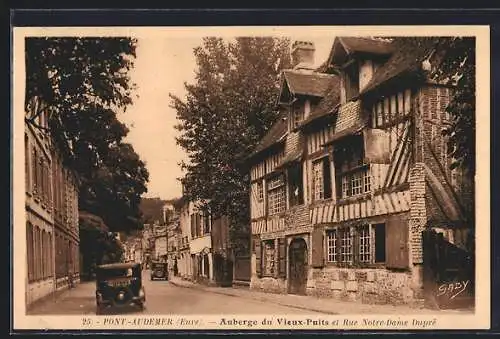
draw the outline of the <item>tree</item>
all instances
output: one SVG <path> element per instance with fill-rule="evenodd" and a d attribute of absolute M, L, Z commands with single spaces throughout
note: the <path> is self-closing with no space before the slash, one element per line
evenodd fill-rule
<path fill-rule="evenodd" d="M 140 205 L 140 209 L 142 213 L 143 221 L 144 223 L 151 224 L 157 222 L 162 225 L 163 221 L 163 207 L 168 201 L 158 198 L 142 198 Z"/>
<path fill-rule="evenodd" d="M 249 176 L 248 169 L 244 164 L 246 158 L 276 120 L 278 115 L 274 105 L 279 89 L 279 77 L 282 69 L 290 67 L 289 39 L 241 37 L 229 42 L 219 38 L 205 38 L 202 45 L 194 50 L 197 64 L 196 79 L 195 84 L 185 84 L 187 95 L 185 101 L 171 94 L 172 106 L 176 111 L 180 124 L 176 127 L 182 134 L 177 139 L 178 144 L 186 150 L 189 156 L 189 162 L 180 164 L 187 173 L 183 180 L 186 196 L 193 201 L 201 200 L 206 202 L 201 208 L 209 209 L 214 216 L 227 215 L 231 221 L 230 235 L 235 246 L 248 246 L 249 206 Z"/>
<path fill-rule="evenodd" d="M 433 77 L 438 80 L 454 86 L 453 98 L 447 108 L 452 118 L 449 126 L 443 133 L 449 137 L 448 151 L 453 158 L 452 168 L 460 167 L 465 169 L 472 177 L 475 173 L 475 131 L 476 77 L 475 38 L 469 37 L 457 37 L 453 38 L 437 38 L 436 41 L 438 53 L 440 54 L 440 63 L 433 73 Z"/>
<path fill-rule="evenodd" d="M 132 102 L 133 85 L 130 80 L 128 71 L 132 68 L 135 56 L 136 40 L 127 37 L 95 38 L 26 38 L 26 45 L 26 110 L 32 114 L 25 116 L 25 122 L 36 128 L 44 129 L 37 121 L 43 111 L 48 113 L 48 129 L 65 165 L 77 173 L 81 181 L 80 186 L 79 207 L 101 216 L 112 231 L 141 228 L 139 208 L 140 196 L 145 192 L 149 175 L 144 163 L 135 152 L 132 146 L 122 141 L 129 131 L 126 126 L 117 119 L 117 112 L 124 111 Z M 38 98 L 40 103 L 35 110 L 29 107 L 33 98 Z"/>

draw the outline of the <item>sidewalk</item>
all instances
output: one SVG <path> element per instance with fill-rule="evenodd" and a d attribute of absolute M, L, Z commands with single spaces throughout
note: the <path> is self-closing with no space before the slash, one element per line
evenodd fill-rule
<path fill-rule="evenodd" d="M 433 310 L 421 308 L 414 308 L 407 306 L 379 305 L 369 304 L 364 304 L 360 302 L 349 302 L 326 298 L 319 298 L 311 296 L 305 296 L 286 294 L 287 295 L 261 292 L 240 288 L 209 287 L 184 280 L 178 277 L 171 277 L 169 280 L 171 284 L 179 287 L 200 289 L 208 292 L 249 299 L 261 301 L 304 310 L 329 314 L 396 314 L 400 315 L 405 314 L 417 314 L 421 315 L 438 313 L 443 315 L 450 314 L 462 314 L 473 313 L 473 310 Z"/>
<path fill-rule="evenodd" d="M 27 308 L 26 315 L 68 315 L 95 314 L 95 282 L 82 282 L 77 284 L 76 284 L 74 288 L 62 290 L 53 294 L 36 301 Z"/>

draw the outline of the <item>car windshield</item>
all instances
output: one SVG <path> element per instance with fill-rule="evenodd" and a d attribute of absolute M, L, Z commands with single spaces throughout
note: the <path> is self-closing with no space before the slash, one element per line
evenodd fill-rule
<path fill-rule="evenodd" d="M 155 269 L 160 269 L 164 267 L 164 264 L 162 263 L 156 263 L 151 266 Z"/>
<path fill-rule="evenodd" d="M 100 279 L 106 279 L 124 277 L 132 277 L 133 275 L 133 269 L 131 268 L 116 268 L 112 269 L 107 269 L 101 270 L 100 274 L 99 275 Z"/>

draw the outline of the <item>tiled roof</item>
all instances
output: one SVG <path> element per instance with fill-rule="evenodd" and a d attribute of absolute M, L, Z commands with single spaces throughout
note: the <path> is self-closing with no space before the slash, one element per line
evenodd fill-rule
<path fill-rule="evenodd" d="M 278 119 L 263 138 L 261 140 L 249 157 L 250 158 L 254 156 L 278 142 L 286 135 L 287 131 L 287 113 L 283 113 Z"/>
<path fill-rule="evenodd" d="M 386 55 L 391 54 L 393 47 L 390 41 L 383 40 L 363 37 L 339 37 L 338 39 L 347 51 L 349 53 L 366 53 Z"/>
<path fill-rule="evenodd" d="M 285 156 L 276 167 L 276 169 L 279 169 L 284 168 L 295 162 L 302 160 L 303 154 L 303 149 L 299 147 L 294 150 L 286 155 Z"/>
<path fill-rule="evenodd" d="M 363 94 L 373 90 L 385 82 L 394 78 L 403 73 L 415 71 L 419 69 L 421 63 L 434 47 L 434 43 L 432 38 L 408 38 L 402 37 L 400 38 L 395 38 L 393 43 L 394 53 L 385 64 L 382 65 L 375 73 L 370 81 L 360 93 Z"/>
<path fill-rule="evenodd" d="M 306 72 L 294 70 L 285 70 L 283 73 L 285 79 L 288 85 L 290 90 L 293 94 L 308 95 L 320 97 L 323 97 L 326 93 L 330 86 L 336 79 L 333 75 L 321 73 L 311 72 Z"/>
<path fill-rule="evenodd" d="M 317 119 L 327 115 L 333 112 L 336 108 L 340 101 L 340 82 L 337 76 L 334 76 L 335 81 L 332 82 L 325 96 L 319 103 L 317 107 L 312 111 L 307 119 L 303 122 L 301 126 L 307 125 L 313 121 Z"/>

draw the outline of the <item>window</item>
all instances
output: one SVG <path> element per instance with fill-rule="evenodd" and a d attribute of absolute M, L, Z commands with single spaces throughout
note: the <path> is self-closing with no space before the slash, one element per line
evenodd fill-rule
<path fill-rule="evenodd" d="M 25 159 L 25 183 L 26 189 L 25 187 L 26 192 L 30 192 L 31 191 L 30 182 L 30 175 L 29 150 L 29 142 L 27 134 L 24 135 Z"/>
<path fill-rule="evenodd" d="M 362 194 L 369 193 L 371 189 L 371 179 L 370 174 L 367 168 L 364 168 L 359 170 L 345 174 L 341 176 L 342 188 L 342 193 L 341 197 L 344 198 L 358 195 Z"/>
<path fill-rule="evenodd" d="M 344 84 L 346 99 L 346 101 L 349 101 L 355 97 L 359 94 L 359 69 L 358 64 L 355 62 L 349 66 L 345 68 L 344 75 Z"/>
<path fill-rule="evenodd" d="M 34 194 L 37 194 L 39 190 L 38 183 L 39 185 L 38 172 L 38 155 L 36 149 L 33 149 L 32 163 L 33 184 L 34 186 L 33 188 Z"/>
<path fill-rule="evenodd" d="M 344 228 L 340 228 L 339 230 L 340 246 L 340 252 L 339 261 L 342 263 L 352 263 L 353 253 L 352 243 L 353 241 L 349 226 Z"/>
<path fill-rule="evenodd" d="M 28 277 L 28 281 L 31 282 L 34 280 L 34 250 L 33 252 L 34 244 L 33 229 L 32 225 L 28 222 L 26 226 L 27 248 L 27 261 Z"/>
<path fill-rule="evenodd" d="M 370 230 L 369 225 L 364 225 L 359 228 L 359 261 L 363 263 L 370 263 L 371 259 L 370 250 Z"/>
<path fill-rule="evenodd" d="M 304 113 L 305 108 L 304 105 L 300 104 L 301 105 L 293 106 L 292 111 L 292 118 L 293 116 L 292 123 L 292 129 L 293 129 L 299 126 L 302 121 L 304 120 L 305 112 Z"/>
<path fill-rule="evenodd" d="M 263 183 L 264 182 L 260 181 L 258 182 L 257 183 L 257 197 L 259 202 L 263 201 L 264 197 L 264 194 Z"/>
<path fill-rule="evenodd" d="M 338 239 L 337 236 L 337 232 L 336 230 L 332 230 L 328 232 L 327 233 L 327 261 L 330 262 L 337 262 L 338 260 L 338 252 L 337 243 Z"/>
<path fill-rule="evenodd" d="M 263 242 L 263 247 L 264 251 L 263 256 L 263 275 L 266 276 L 271 276 L 275 274 L 275 245 L 274 240 L 268 240 Z"/>
<path fill-rule="evenodd" d="M 321 159 L 313 162 L 312 167 L 312 195 L 313 201 L 321 200 L 331 198 L 331 189 L 330 168 L 330 164 L 329 157 L 325 157 Z"/>
<path fill-rule="evenodd" d="M 195 215 L 196 229 L 196 236 L 199 237 L 202 235 L 201 219 L 201 215 L 200 213 L 196 213 Z"/>
<path fill-rule="evenodd" d="M 203 212 L 203 234 L 206 234 L 210 233 L 211 229 L 211 215 L 207 212 Z"/>
<path fill-rule="evenodd" d="M 304 203 L 303 194 L 303 175 L 302 164 L 298 163 L 291 167 L 288 171 L 289 196 L 290 206 L 302 205 Z"/>
<path fill-rule="evenodd" d="M 366 224 L 355 227 L 340 227 L 326 231 L 327 262 L 342 265 L 366 265 L 378 263 L 385 263 L 386 243 L 385 223 L 379 224 Z"/>
<path fill-rule="evenodd" d="M 268 214 L 272 215 L 283 212 L 286 208 L 285 203 L 285 187 L 283 178 L 282 174 L 269 180 L 267 185 L 268 203 Z"/>
<path fill-rule="evenodd" d="M 337 190 L 339 198 L 343 198 L 360 195 L 371 191 L 371 180 L 369 168 L 364 164 L 364 141 L 361 135 L 350 136 L 335 146 L 334 156 L 336 169 L 336 178 L 339 189 Z"/>
<path fill-rule="evenodd" d="M 190 214 L 191 230 L 191 238 L 195 238 L 196 237 L 195 228 L 195 216 L 193 213 L 191 216 Z"/>

